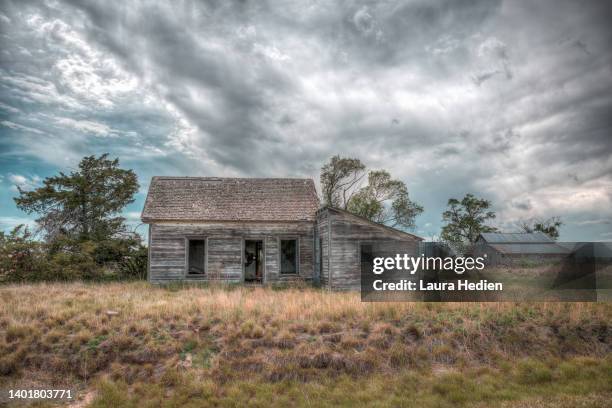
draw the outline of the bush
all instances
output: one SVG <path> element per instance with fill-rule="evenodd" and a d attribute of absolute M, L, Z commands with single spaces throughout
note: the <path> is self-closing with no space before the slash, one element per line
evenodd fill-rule
<path fill-rule="evenodd" d="M 8 281 L 13 282 L 35 281 L 41 274 L 44 269 L 45 263 L 45 252 L 43 244 L 34 240 L 28 228 L 23 225 L 16 226 L 7 236 L 4 232 L 0 232 L 0 282 Z"/>
<path fill-rule="evenodd" d="M 129 279 L 146 279 L 147 265 L 147 248 L 141 245 L 138 237 L 109 239 L 101 241 L 80 241 L 66 237 L 58 237 L 48 244 L 34 240 L 27 227 L 20 225 L 7 235 L 0 232 L 0 282 L 22 282 L 82 280 L 91 281 Z"/>
<path fill-rule="evenodd" d="M 127 254 L 125 254 L 119 263 L 119 268 L 120 274 L 123 279 L 128 279 L 143 280 L 147 278 L 148 252 L 146 247 L 140 245 L 137 249 L 133 250 Z"/>

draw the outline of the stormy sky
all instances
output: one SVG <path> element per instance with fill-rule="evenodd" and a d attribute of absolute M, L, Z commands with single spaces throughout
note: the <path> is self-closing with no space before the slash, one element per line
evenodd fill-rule
<path fill-rule="evenodd" d="M 129 220 L 136 224 L 151 175 L 310 177 L 318 180 L 320 166 L 334 154 L 360 158 L 371 168 L 384 168 L 407 184 L 412 199 L 425 207 L 414 232 L 427 238 L 440 233 L 441 214 L 449 197 L 460 197 L 469 192 L 493 201 L 497 216 L 495 225 L 506 231 L 515 231 L 518 220 L 559 215 L 564 221 L 562 240 L 612 240 L 612 5 L 605 1 L 430 1 L 188 1 L 0 1 L 0 229 L 36 218 L 17 211 L 13 201 L 17 186 L 34 189 L 42 179 L 60 170 L 69 171 L 84 155 L 107 153 L 120 158 L 122 165 L 136 170 L 142 186 L 135 203 L 125 210 Z"/>

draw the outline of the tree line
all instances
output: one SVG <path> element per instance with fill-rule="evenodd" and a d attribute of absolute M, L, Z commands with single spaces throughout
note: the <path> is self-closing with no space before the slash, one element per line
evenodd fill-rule
<path fill-rule="evenodd" d="M 37 236 L 24 225 L 17 226 L 9 233 L 0 232 L 0 282 L 21 282 L 28 281 L 145 279 L 147 271 L 147 250 L 138 234 L 130 229 L 120 214 L 126 206 L 134 202 L 134 197 L 139 187 L 137 176 L 133 170 L 121 168 L 118 158 L 112 159 L 105 155 L 84 157 L 74 171 L 45 178 L 41 187 L 28 191 L 19 188 L 14 200 L 18 208 L 28 214 L 36 214 Z M 416 217 L 424 211 L 422 206 L 411 200 L 406 184 L 383 169 L 375 170 L 369 169 L 358 159 L 335 156 L 322 166 L 320 177 L 322 204 L 342 209 L 375 222 L 402 229 L 414 230 Z M 498 231 L 489 223 L 496 218 L 490 201 L 467 194 L 460 200 L 451 197 L 442 216 L 441 240 L 456 245 L 474 243 L 480 233 Z M 557 216 L 547 220 L 523 221 L 521 227 L 524 232 L 541 231 L 556 240 L 562 223 Z"/>
<path fill-rule="evenodd" d="M 402 180 L 393 179 L 387 170 L 367 170 L 366 166 L 357 158 L 345 158 L 335 155 L 321 169 L 320 181 L 322 193 L 322 201 L 324 205 L 340 208 L 373 221 L 408 230 L 414 229 L 416 217 L 424 211 L 423 207 L 410 199 L 406 185 Z M 456 245 L 473 244 L 481 233 L 495 232 L 499 230 L 490 224 L 496 217 L 491 201 L 467 193 L 462 199 L 450 198 L 447 203 L 447 208 L 442 215 L 443 226 L 440 235 L 442 241 Z M 524 233 L 541 232 L 556 240 L 559 236 L 559 229 L 563 224 L 560 217 L 552 217 L 548 219 L 522 220 L 519 226 Z"/>

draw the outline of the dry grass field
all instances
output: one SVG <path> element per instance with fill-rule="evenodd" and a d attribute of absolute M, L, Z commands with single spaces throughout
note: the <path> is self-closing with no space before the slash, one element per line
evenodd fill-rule
<path fill-rule="evenodd" d="M 0 287 L 0 388 L 70 388 L 78 390 L 78 406 L 111 407 L 245 406 L 408 406 L 597 407 L 610 406 L 612 395 L 612 303 L 360 303 L 359 293 L 332 293 L 310 288 L 284 289 L 232 287 L 153 287 L 146 283 L 72 284 L 13 285 Z"/>

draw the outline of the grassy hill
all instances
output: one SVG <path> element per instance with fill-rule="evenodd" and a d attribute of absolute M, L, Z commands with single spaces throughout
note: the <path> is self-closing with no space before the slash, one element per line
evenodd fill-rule
<path fill-rule="evenodd" d="M 268 288 L 220 287 L 153 287 L 145 283 L 81 284 L 83 283 L 0 286 L 0 388 L 71 388 L 78 391 L 80 406 L 108 407 L 123 406 L 287 406 L 353 405 L 446 407 L 459 406 L 555 407 L 604 406 L 612 399 L 612 303 L 472 303 L 361 303 L 357 293 L 331 293 L 310 288 L 275 290 Z"/>

